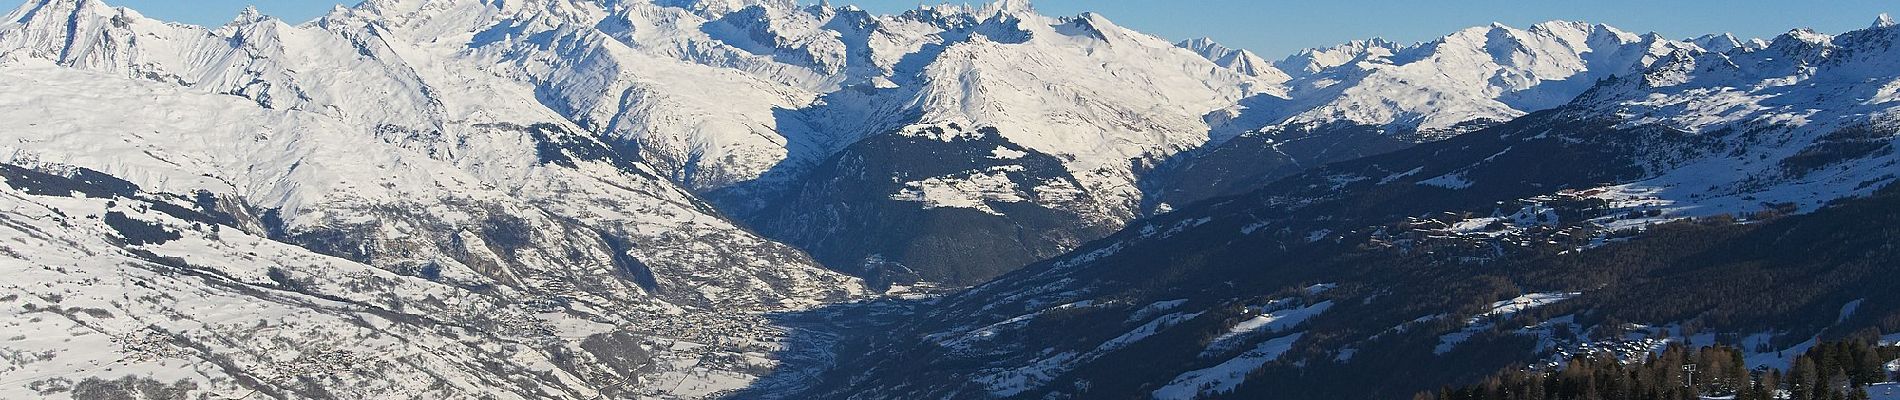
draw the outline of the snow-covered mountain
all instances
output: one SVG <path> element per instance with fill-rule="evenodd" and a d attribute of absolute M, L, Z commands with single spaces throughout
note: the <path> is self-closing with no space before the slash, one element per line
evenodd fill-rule
<path fill-rule="evenodd" d="M 1728 343 L 1749 349 L 1749 365 L 1780 367 L 1816 341 L 1844 337 L 1896 337 L 1900 300 L 1892 295 L 1900 173 L 1900 101 L 1892 89 L 1900 84 L 1900 29 L 1883 18 L 1871 28 L 1833 36 L 1798 29 L 1759 46 L 1741 46 L 1722 52 L 1675 50 L 1626 76 L 1603 79 L 1569 103 L 1462 135 L 1299 172 L 1244 194 L 1197 204 L 1142 221 L 1109 237 L 929 305 L 892 339 L 865 339 L 871 354 L 845 362 L 815 394 L 821 396 L 957 398 L 1400 398 L 1450 382 L 1470 382 L 1513 365 L 1560 365 L 1569 356 L 1606 351 L 1637 359 L 1666 343 Z"/>
<path fill-rule="evenodd" d="M 1330 52 L 1351 55 L 1351 60 L 1334 68 L 1301 77 L 1301 81 L 1293 84 L 1295 102 L 1315 105 L 1287 110 L 1288 123 L 1307 125 L 1346 123 L 1415 131 L 1429 136 L 1478 119 L 1505 121 L 1531 112 L 1563 105 L 1602 79 L 1634 73 L 1675 52 L 1701 52 L 1699 47 L 1653 34 L 1638 35 L 1600 24 L 1554 21 L 1519 29 L 1500 24 L 1466 29 L 1431 42 L 1395 49 L 1372 44 L 1353 44 Z"/>
<path fill-rule="evenodd" d="M 343 397 L 451 397 L 488 392 L 525 398 L 642 395 L 688 397 L 738 387 L 773 365 L 773 329 L 760 314 L 850 299 L 863 293 L 862 281 L 826 269 L 797 249 L 758 237 L 638 159 L 629 157 L 542 103 L 536 87 L 465 63 L 476 62 L 398 37 L 437 37 L 429 29 L 503 12 L 442 2 L 373 2 L 297 27 L 249 13 L 218 29 L 163 23 L 92 0 L 33 1 L 7 15 L 0 27 L 1 162 L 57 176 L 83 170 L 124 180 L 139 191 L 87 195 L 84 200 L 16 195 L 18 218 L 38 219 L 59 229 L 17 224 L 16 235 L 42 242 L 7 257 L 23 273 L 50 274 L 13 289 L 43 307 L 72 297 L 119 319 L 88 325 L 97 337 L 159 335 L 172 352 L 143 366 L 194 366 L 199 376 L 161 375 L 166 384 L 188 377 L 205 390 L 325 393 Z M 332 371 L 293 371 L 271 378 L 261 364 L 324 356 L 319 349 L 414 358 L 358 367 L 404 369 L 414 373 L 325 378 Z M 68 379 L 67 387 L 90 374 L 109 382 L 126 375 L 105 364 L 128 354 L 103 348 L 10 368 L 7 376 Z M 215 233 L 175 241 L 111 240 L 92 226 L 36 217 L 46 213 L 91 221 L 127 206 L 126 217 L 176 232 L 195 225 Z M 151 214 L 133 197 L 177 199 L 220 218 L 200 220 Z M 287 326 L 283 337 L 258 336 L 212 306 L 268 308 L 256 324 Z M 152 273 L 166 278 L 123 294 L 151 293 L 158 301 L 134 303 L 86 286 L 103 278 L 134 287 Z M 359 333 L 414 337 L 415 344 L 358 343 L 338 321 L 359 321 L 369 312 L 382 313 Z M 57 257 L 87 255 L 126 260 L 127 273 L 96 269 L 119 262 L 84 263 L 79 271 Z M 8 347 L 11 354 L 36 354 L 65 346 L 55 340 Z M 203 267 L 212 282 L 167 272 L 171 263 Z M 553 374 L 545 380 L 507 384 L 512 370 Z M 485 350 L 454 357 L 408 356 L 466 346 Z M 581 3 L 544 3 L 549 15 L 578 10 Z M 490 313 L 512 325 L 460 323 Z M 589 346 L 613 347 L 591 356 L 574 353 Z M 190 296 L 176 309 L 163 295 Z M 262 268 L 280 271 L 260 282 Z M 409 303 L 446 301 L 432 308 Z M 313 311 L 336 318 L 298 316 Z"/>
<path fill-rule="evenodd" d="M 836 85 L 807 87 L 815 96 L 810 105 L 761 110 L 799 127 L 775 132 L 793 150 L 760 178 L 712 191 L 711 199 L 764 232 L 810 251 L 821 260 L 840 270 L 967 284 L 1094 239 L 1139 215 L 1138 170 L 1208 141 L 1204 115 L 1252 95 L 1281 91 L 1277 83 L 1220 68 L 1161 39 L 1125 29 L 1096 14 L 1049 18 L 1018 2 L 1002 2 L 983 7 L 936 6 L 893 16 L 873 16 L 858 10 L 760 5 L 717 17 L 721 22 L 747 17 L 752 37 L 779 37 L 772 46 L 743 47 L 754 53 L 770 50 L 778 60 L 805 36 L 841 41 L 853 56 L 838 63 L 861 66 L 835 72 L 811 68 Z M 925 160 L 857 156 L 868 153 L 888 155 L 919 154 L 946 142 L 951 151 L 975 155 Z M 913 135 L 918 132 L 975 132 L 990 131 L 982 140 L 952 140 L 960 135 Z M 974 249 L 987 249 L 994 257 L 944 257 Z M 998 185 L 997 175 L 1010 171 L 1010 182 Z M 960 243 L 969 238 L 994 238 L 980 243 Z M 928 221 L 906 227 L 902 220 Z M 1031 165 L 1049 158 L 1053 165 Z M 1017 152 L 1032 155 L 1016 162 Z M 790 25 L 807 20 L 806 29 Z"/>
<path fill-rule="evenodd" d="M 1246 75 L 1253 76 L 1274 83 L 1282 83 L 1291 80 L 1291 76 L 1263 58 L 1249 50 L 1230 48 L 1216 42 L 1209 38 L 1200 38 L 1179 42 L 1178 46 L 1192 51 L 1213 62 L 1217 65 Z"/>
<path fill-rule="evenodd" d="M 1171 399 L 1242 389 L 1253 371 L 1352 359 L 1359 348 L 1411 349 L 1379 357 L 1432 356 L 1489 343 L 1487 318 L 1532 317 L 1531 308 L 1607 294 L 1591 286 L 1524 282 L 1540 291 L 1454 304 L 1405 304 L 1407 276 L 1439 284 L 1468 274 L 1379 275 L 1365 265 L 1465 266 L 1441 263 L 1443 253 L 1479 260 L 1606 247 L 1655 222 L 1738 212 L 1809 213 L 1894 181 L 1894 24 L 1833 36 L 1800 30 L 1766 42 L 1714 35 L 1679 41 L 1576 22 L 1470 28 L 1426 44 L 1357 41 L 1272 61 L 1204 39 L 1175 43 L 1118 26 L 1100 15 L 1048 16 L 1017 0 L 978 6 L 932 6 L 894 15 L 786 0 L 371 0 L 296 26 L 248 10 L 219 28 L 165 23 L 95 0 L 32 0 L 0 19 L 0 231 L 0 270 L 23 279 L 0 284 L 1 324 L 23 333 L 0 338 L 0 397 L 168 396 L 614 398 L 968 396 L 1008 396 L 1127 389 Z M 998 279 L 907 315 L 860 303 L 870 288 L 919 281 L 972 284 Z M 1338 316 L 1378 307 L 1426 316 L 1431 345 L 1378 343 L 1378 331 Z M 921 318 L 886 322 L 869 358 L 837 358 L 829 345 L 849 338 L 832 319 Z M 1096 373 L 1162 353 L 1138 378 Z M 917 378 L 918 364 L 960 372 L 955 382 Z M 840 381 L 818 374 L 839 361 L 851 372 Z"/>
<path fill-rule="evenodd" d="M 844 283 L 796 254 L 744 231 L 692 195 L 541 106 L 532 88 L 511 81 L 441 69 L 444 61 L 383 38 L 387 22 L 358 18 L 342 11 L 312 25 L 296 27 L 250 15 L 217 30 L 161 23 L 92 0 L 34 2 L 15 12 L 0 34 L 12 86 L 13 119 L 11 158 L 93 168 L 165 193 L 211 192 L 277 220 L 260 227 L 325 250 L 380 265 L 454 263 L 492 278 L 506 278 L 514 267 L 570 268 L 571 251 L 590 249 L 631 255 L 656 277 L 648 291 L 680 305 L 810 303 Z M 699 291 L 707 286 L 746 290 L 747 294 Z M 100 107 L 122 109 L 104 117 L 90 113 Z M 471 249 L 485 246 L 509 251 L 493 255 Z M 694 248 L 730 240 L 723 248 Z M 372 1 L 364 10 L 392 6 Z M 540 254 L 507 254 L 524 248 Z M 617 245 L 602 237 L 628 238 Z"/>
<path fill-rule="evenodd" d="M 1496 24 L 1466 29 L 1432 41 L 1407 46 L 1380 40 L 1355 41 L 1329 48 L 1305 50 L 1273 64 L 1290 78 L 1287 97 L 1257 96 L 1208 117 L 1216 130 L 1211 144 L 1173 160 L 1148 179 L 1149 207 L 1159 210 L 1215 196 L 1238 193 L 1287 175 L 1326 163 L 1354 159 L 1453 136 L 1567 103 L 1602 79 L 1633 74 L 1673 54 L 1709 52 L 1695 43 L 1667 39 L 1655 34 L 1639 35 L 1604 25 L 1553 20 L 1522 29 Z M 1209 42 L 1187 42 L 1187 48 L 1219 48 Z M 1202 52 L 1219 61 L 1223 52 Z"/>
<path fill-rule="evenodd" d="M 1281 92 L 1278 83 L 1224 69 L 1160 39 L 1128 30 L 1094 14 L 1060 18 L 1039 15 L 1024 2 L 1005 1 L 981 7 L 939 6 L 893 15 L 874 15 L 854 7 L 807 6 L 791 2 L 376 0 L 297 27 L 250 13 L 215 31 L 163 24 L 92 1 L 36 2 L 16 13 L 7 46 L 15 58 L 49 58 L 66 66 L 244 96 L 267 108 L 305 111 L 336 117 L 349 125 L 429 132 L 480 113 L 553 115 L 623 158 L 640 160 L 660 176 L 710 199 L 724 211 L 848 271 L 877 258 L 922 271 L 924 277 L 970 283 L 1004 269 L 1057 253 L 1139 216 L 1138 170 L 1208 141 L 1204 115 L 1255 94 Z M 949 124 L 997 130 L 999 140 L 1058 158 L 1061 167 L 1024 185 L 1075 194 L 1024 197 L 1025 213 L 1068 213 L 1059 226 L 1007 223 L 980 232 L 953 228 L 951 233 L 1014 236 L 1019 232 L 1058 231 L 1049 239 L 1009 245 L 1014 256 L 989 262 L 940 265 L 913 256 L 944 250 L 928 232 L 887 248 L 830 248 L 839 236 L 894 234 L 883 230 L 835 232 L 825 210 L 873 200 L 931 215 L 939 209 L 978 210 L 940 197 L 985 199 L 970 165 L 952 165 L 944 175 L 879 177 L 918 187 L 948 182 L 925 198 L 892 191 L 861 200 L 798 195 L 839 177 L 823 167 L 867 138 Z M 975 226 L 1017 210 L 948 217 L 954 225 Z"/>
<path fill-rule="evenodd" d="M 621 158 L 635 160 L 766 235 L 803 249 L 831 268 L 890 281 L 921 280 L 969 284 L 1096 239 L 1140 216 L 1253 185 L 1313 166 L 1436 140 L 1563 103 L 1603 77 L 1629 73 L 1673 51 L 1699 51 L 1697 45 L 1580 23 L 1554 22 L 1523 29 L 1495 26 L 1466 30 L 1437 41 L 1405 47 L 1376 39 L 1303 52 L 1276 63 L 1202 39 L 1175 44 L 1118 26 L 1099 15 L 1046 17 L 1024 2 L 928 7 L 896 15 L 875 15 L 857 8 L 775 1 L 376 0 L 296 27 L 249 12 L 216 30 L 191 29 L 140 18 L 55 18 L 81 11 L 112 15 L 98 2 L 46 2 L 47 12 L 21 12 L 9 48 L 74 67 L 244 96 L 267 108 L 307 111 L 341 118 L 344 124 L 426 132 L 475 112 L 551 115 Z M 927 163 L 859 154 L 912 154 L 937 145 L 892 138 L 929 130 L 972 131 L 995 131 L 987 140 L 952 142 L 958 152 L 981 155 L 1013 147 L 1056 160 L 1052 169 L 987 156 L 937 159 Z M 399 88 L 367 101 L 352 85 Z M 988 248 L 992 257 L 943 257 Z M 507 100 L 458 103 L 459 98 Z"/>

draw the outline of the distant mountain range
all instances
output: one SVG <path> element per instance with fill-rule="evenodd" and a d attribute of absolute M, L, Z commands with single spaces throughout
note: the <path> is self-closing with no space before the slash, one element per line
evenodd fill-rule
<path fill-rule="evenodd" d="M 896 15 L 787 0 L 371 0 L 296 26 L 248 10 L 219 28 L 166 23 L 94 0 L 30 0 L 0 22 L 0 247 L 3 324 L 19 335 L 1 342 L 0 397 L 149 398 L 247 397 L 746 398 L 1394 398 L 1596 348 L 1641 349 L 1664 337 L 1758 349 L 1750 362 L 1783 363 L 1806 342 L 1900 333 L 1900 298 L 1892 298 L 1892 207 L 1900 61 L 1892 19 L 1835 37 L 1801 29 L 1766 41 L 1715 35 L 1679 40 L 1577 22 L 1468 28 L 1423 44 L 1358 41 L 1272 60 L 1202 38 L 1176 43 L 1119 26 L 1099 15 L 1046 17 L 1025 1 L 926 7 Z"/>

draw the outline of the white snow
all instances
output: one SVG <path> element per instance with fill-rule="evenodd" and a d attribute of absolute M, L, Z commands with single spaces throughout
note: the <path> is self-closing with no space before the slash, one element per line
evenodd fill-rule
<path fill-rule="evenodd" d="M 1202 313 L 1173 313 L 1155 319 L 1122 335 L 1107 341 L 1097 347 L 1096 352 L 1104 353 L 1115 351 L 1152 336 L 1160 331 L 1199 316 Z"/>
<path fill-rule="evenodd" d="M 977 343 L 989 340 L 1006 330 L 1013 329 L 1029 322 L 1044 313 L 1052 311 L 1074 308 L 1095 306 L 1093 301 L 1084 300 L 1060 305 L 1024 314 L 985 326 L 973 329 L 964 329 L 933 333 L 925 338 L 931 340 L 946 348 L 960 350 L 972 348 Z"/>
<path fill-rule="evenodd" d="M 1333 306 L 1333 301 L 1327 301 L 1309 306 L 1277 310 L 1263 313 L 1257 316 L 1244 320 L 1229 328 L 1210 342 L 1207 349 L 1203 354 L 1217 353 L 1227 351 L 1237 346 L 1238 342 L 1258 334 L 1283 332 L 1299 325 L 1307 320 L 1324 312 Z"/>
<path fill-rule="evenodd" d="M 1315 295 L 1321 294 L 1336 288 L 1340 285 L 1333 283 L 1318 283 L 1310 286 L 1304 289 L 1308 294 Z"/>
<path fill-rule="evenodd" d="M 1022 151 L 1014 150 L 999 146 L 992 150 L 991 157 L 992 159 L 1007 160 L 1019 159 L 1027 155 L 1029 153 Z"/>
<path fill-rule="evenodd" d="M 1175 312 L 1157 317 L 1103 342 L 1085 353 L 1044 351 L 1041 355 L 1025 363 L 986 369 L 983 376 L 976 378 L 993 396 L 1011 396 L 1045 384 L 1080 365 L 1152 337 L 1180 324 L 1201 316 L 1204 312 Z M 1198 386 L 1206 385 L 1212 390 L 1231 390 L 1247 372 L 1277 358 L 1299 338 L 1300 333 L 1268 340 L 1218 366 L 1184 375 L 1171 384 Z M 1277 310 L 1272 314 L 1249 320 L 1230 330 L 1231 337 L 1221 339 L 1222 345 L 1236 345 L 1243 340 L 1255 338 L 1251 333 L 1279 333 L 1331 307 L 1331 301 L 1310 306 Z M 1024 325 L 1046 310 L 1004 320 L 981 328 L 935 333 L 926 338 L 956 351 L 976 351 L 976 345 L 1003 331 Z M 1156 302 L 1137 311 L 1136 316 L 1179 307 L 1185 300 Z M 1051 308 L 1086 307 L 1094 303 L 1082 302 Z M 1129 323 L 1145 319 L 1131 318 Z"/>
<path fill-rule="evenodd" d="M 905 188 L 889 197 L 894 200 L 921 202 L 926 209 L 943 208 L 966 208 L 978 210 L 994 215 L 1003 215 L 989 206 L 989 202 L 1014 203 L 1028 201 L 1027 195 L 1018 190 L 1016 183 L 1010 179 L 1007 173 L 1022 168 L 1019 166 L 994 167 L 989 170 L 953 176 L 937 177 L 905 183 Z"/>
<path fill-rule="evenodd" d="M 1287 83 L 1290 107 L 1267 111 L 1274 126 L 1311 126 L 1338 122 L 1418 130 L 1429 139 L 1460 133 L 1453 126 L 1478 119 L 1501 121 L 1565 104 L 1604 77 L 1637 73 L 1676 50 L 1699 50 L 1693 44 L 1628 33 L 1608 26 L 1554 20 L 1522 29 L 1497 24 L 1466 29 L 1430 42 L 1407 46 L 1381 41 L 1356 41 L 1332 48 L 1307 50 L 1275 64 L 1291 76 Z"/>
<path fill-rule="evenodd" d="M 1845 304 L 1841 309 L 1838 315 L 1837 322 L 1838 323 L 1844 322 L 1853 316 L 1855 312 L 1866 299 L 1857 299 Z"/>
<path fill-rule="evenodd" d="M 1492 303 L 1489 310 L 1466 320 L 1466 327 L 1459 331 L 1445 334 L 1440 337 L 1439 343 L 1434 350 L 1434 354 L 1446 354 L 1475 335 L 1492 327 L 1491 318 L 1507 318 L 1517 313 L 1566 300 L 1581 294 L 1573 292 L 1553 292 L 1551 293 L 1534 293 L 1522 295 L 1512 299 Z"/>
<path fill-rule="evenodd" d="M 1176 377 L 1167 385 L 1153 392 L 1153 397 L 1158 400 L 1190 400 L 1229 392 L 1243 383 L 1247 375 L 1268 363 L 1277 359 L 1291 348 L 1303 335 L 1302 332 L 1262 342 L 1254 348 L 1240 355 L 1212 367 L 1188 372 Z"/>
<path fill-rule="evenodd" d="M 1900 400 L 1900 383 L 1893 383 L 1883 383 L 1868 385 L 1866 389 L 1870 400 Z"/>
<path fill-rule="evenodd" d="M 1564 104 L 1607 76 L 1632 76 L 1587 98 L 1580 116 L 1706 137 L 1736 151 L 1679 158 L 1655 148 L 1646 179 L 1596 189 L 1617 207 L 1662 210 L 1664 217 L 1598 222 L 1627 228 L 1665 218 L 1757 211 L 1763 203 L 1793 203 L 1801 212 L 1890 183 L 1900 156 L 1890 152 L 1793 176 L 1780 164 L 1830 133 L 1857 124 L 1892 127 L 1900 94 L 1892 18 L 1882 16 L 1870 30 L 1834 36 L 1799 30 L 1767 43 L 1719 37 L 1674 41 L 1579 22 L 1477 27 L 1414 46 L 1363 40 L 1274 61 L 1204 40 L 1175 44 L 1118 26 L 1096 14 L 1049 18 L 1014 0 L 984 7 L 945 5 L 897 16 L 805 7 L 791 1 L 610 2 L 434 0 L 372 0 L 296 26 L 248 12 L 221 28 L 168 24 L 94 0 L 28 2 L 0 22 L 0 161 L 42 169 L 90 168 L 130 180 L 154 195 L 209 191 L 255 211 L 275 210 L 293 233 L 333 227 L 373 244 L 361 261 L 340 260 L 258 237 L 262 227 L 227 227 L 215 237 L 159 212 L 119 208 L 187 235 L 140 249 L 219 273 L 217 277 L 188 277 L 103 239 L 115 234 L 90 217 L 104 212 L 105 200 L 38 196 L 0 189 L 0 233 L 13 251 L 0 253 L 1 291 L 62 312 L 7 307 L 0 324 L 29 338 L 0 342 L 0 355 L 53 354 L 8 365 L 0 381 L 97 372 L 202 382 L 214 396 L 246 396 L 213 358 L 274 378 L 339 375 L 370 366 L 389 375 L 325 386 L 345 397 L 597 397 L 606 385 L 663 381 L 637 397 L 714 396 L 772 369 L 773 331 L 760 315 L 864 294 L 861 282 L 830 271 L 701 207 L 692 191 L 755 185 L 768 193 L 864 137 L 949 124 L 995 128 L 1006 141 L 1059 159 L 1077 181 L 1010 182 L 1007 166 L 936 177 L 906 177 L 894 200 L 996 213 L 991 204 L 1035 201 L 1115 224 L 1136 218 L 1142 198 L 1136 167 L 1250 131 L 1350 123 L 1433 140 L 1461 133 L 1459 123 L 1502 120 Z M 1216 367 L 1184 375 L 1156 394 L 1185 397 L 1226 390 L 1297 342 L 1296 334 L 1275 339 Z M 585 356 L 567 370 L 545 348 L 575 349 L 577 339 L 629 332 L 657 360 L 650 370 L 622 375 Z M 542 161 L 545 139 L 583 145 L 638 143 L 641 161 L 629 165 L 582 159 L 565 166 Z M 1055 353 L 995 374 L 990 387 L 1016 394 L 1096 354 Z M 1267 314 L 1240 323 L 1226 341 L 1290 328 L 1305 316 Z M 554 378 L 517 392 L 491 387 L 516 376 L 469 367 L 486 361 Z M 1150 321 L 1102 345 L 1112 352 L 1192 316 L 1177 312 Z M 1033 312 L 992 326 L 935 337 L 954 349 L 1035 318 Z M 641 260 L 658 281 L 650 289 L 619 279 L 614 252 Z M 1506 316 L 1572 296 L 1542 293 L 1495 304 L 1484 316 Z M 1117 253 L 1127 245 L 1113 242 L 1058 262 L 1052 274 Z M 275 288 L 268 266 L 282 267 L 322 297 Z M 493 219 L 529 232 L 518 246 L 486 238 Z M 1419 183 L 1453 189 L 1471 187 L 1469 176 L 1452 172 Z M 1333 184 L 1415 177 L 1418 169 L 1384 176 L 1331 175 Z M 442 283 L 397 273 L 424 264 L 441 267 Z M 206 351 L 152 338 L 153 327 L 193 344 L 217 344 Z M 1181 306 L 1162 302 L 1143 309 L 1128 325 Z M 1021 159 L 1029 152 L 1000 147 L 987 152 L 995 160 Z M 1522 221 L 1550 211 L 1532 208 L 1487 222 Z M 1174 233 L 1208 222 L 1191 220 L 1156 231 Z M 1470 336 L 1462 331 L 1440 339 L 1444 350 Z M 969 140 L 969 131 L 953 130 L 933 139 Z M 609 237 L 632 241 L 629 251 L 602 242 Z M 36 397 L 8 386 L 0 397 Z M 526 305 L 567 303 L 559 312 Z"/>
<path fill-rule="evenodd" d="M 1490 310 L 1480 316 L 1487 317 L 1493 316 L 1507 317 L 1516 313 L 1570 299 L 1581 294 L 1576 292 L 1554 292 L 1552 293 L 1535 293 L 1523 295 L 1512 299 L 1493 303 Z M 1474 316 L 1474 320 L 1479 319 Z"/>
<path fill-rule="evenodd" d="M 1282 83 L 1291 79 L 1289 75 L 1275 67 L 1270 63 L 1253 52 L 1246 50 L 1229 48 L 1215 42 L 1209 38 L 1199 38 L 1181 42 L 1176 45 L 1194 52 L 1222 67 L 1272 83 Z"/>
<path fill-rule="evenodd" d="M 1377 184 L 1384 185 L 1408 177 L 1415 175 L 1423 171 L 1425 167 L 1421 166 L 1405 172 L 1392 174 L 1380 180 Z"/>
<path fill-rule="evenodd" d="M 1790 347 L 1770 352 L 1750 354 L 1744 357 L 1747 365 L 1757 368 L 1763 367 L 1787 370 L 1793 363 L 1795 358 L 1807 352 L 1819 343 L 1820 338 L 1816 337 Z"/>
<path fill-rule="evenodd" d="M 1149 319 L 1161 313 L 1175 309 L 1186 303 L 1189 299 L 1176 299 L 1178 300 L 1159 301 L 1148 305 L 1131 313 L 1126 322 L 1135 322 Z"/>
<path fill-rule="evenodd" d="M 1031 388 L 1037 387 L 1047 382 L 1067 370 L 1066 365 L 1070 364 L 1076 358 L 1077 354 L 1073 352 L 1064 352 L 1037 361 L 1021 368 L 1004 370 L 977 378 L 978 382 L 984 385 L 989 393 L 998 397 L 1007 397 L 1016 395 Z"/>
<path fill-rule="evenodd" d="M 859 281 L 830 271 L 703 208 L 694 196 L 646 164 L 619 165 L 574 154 L 573 166 L 542 163 L 538 139 L 590 144 L 597 133 L 643 137 L 653 154 L 702 154 L 716 174 L 754 175 L 787 156 L 783 137 L 757 134 L 777 121 L 772 110 L 808 103 L 816 96 L 736 72 L 631 54 L 607 36 L 569 42 L 588 49 L 542 49 L 524 40 L 471 49 L 478 32 L 500 25 L 551 30 L 554 21 L 601 22 L 608 12 L 572 2 L 402 2 L 379 0 L 300 26 L 250 15 L 216 30 L 160 22 L 92 0 L 28 3 L 0 25 L 0 162 L 49 169 L 85 167 L 126 179 L 159 196 L 207 191 L 257 212 L 276 210 L 292 233 L 333 228 L 367 243 L 362 260 L 344 261 L 260 238 L 265 226 L 222 226 L 214 237 L 159 212 L 125 211 L 187 234 L 182 239 L 142 249 L 221 274 L 207 279 L 173 271 L 102 240 L 114 234 L 93 222 L 0 232 L 30 240 L 9 245 L 38 251 L 0 256 L 0 269 L 35 285 L 0 288 L 0 298 L 17 291 L 64 297 L 63 303 L 111 313 L 109 320 L 85 323 L 17 313 L 0 314 L 0 321 L 47 340 L 0 343 L 1 353 L 33 354 L 72 347 L 43 363 L 0 372 L 0 382 L 47 375 L 191 379 L 212 397 L 240 398 L 250 394 L 213 359 L 265 379 L 314 377 L 322 388 L 341 397 L 591 398 L 630 382 L 671 382 L 637 388 L 648 398 L 673 398 L 734 388 L 779 364 L 770 358 L 779 331 L 762 313 L 800 309 L 864 293 Z M 104 204 L 8 192 L 0 218 L 53 223 L 34 209 L 98 216 Z M 650 367 L 620 371 L 578 346 L 603 335 L 619 335 L 654 358 Z M 608 237 L 624 240 L 656 279 L 652 289 L 621 277 Z M 518 221 L 519 243 L 490 243 L 491 221 Z M 266 267 L 278 267 L 319 297 L 276 289 Z M 132 338 L 143 361 L 108 366 L 124 356 L 106 337 Z M 422 265 L 440 267 L 440 283 L 409 276 Z M 148 330 L 163 328 L 174 340 L 146 341 Z M 37 394 L 4 392 L 0 398 L 33 398 Z M 516 380 L 523 370 L 548 379 Z"/>
<path fill-rule="evenodd" d="M 1468 188 L 1472 186 L 1473 182 L 1468 179 L 1462 172 L 1443 175 L 1420 181 L 1416 184 L 1427 186 L 1433 186 L 1455 190 Z"/>

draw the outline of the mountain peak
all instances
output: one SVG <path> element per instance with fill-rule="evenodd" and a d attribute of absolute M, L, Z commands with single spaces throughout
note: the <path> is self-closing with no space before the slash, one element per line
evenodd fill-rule
<path fill-rule="evenodd" d="M 1179 42 L 1176 46 L 1193 52 L 1205 58 L 1219 66 L 1250 76 L 1267 79 L 1276 83 L 1289 80 L 1290 76 L 1249 50 L 1231 48 L 1223 45 L 1211 38 L 1203 37 Z"/>
<path fill-rule="evenodd" d="M 1200 37 L 1179 42 L 1176 46 L 1195 51 L 1211 58 L 1217 58 L 1233 50 L 1221 44 L 1209 37 Z"/>
<path fill-rule="evenodd" d="M 753 6 L 762 6 L 781 9 L 796 7 L 795 2 L 779 0 L 655 0 L 653 4 L 668 7 L 681 8 L 708 15 L 722 15 Z"/>
<path fill-rule="evenodd" d="M 1405 46 L 1380 38 L 1363 40 L 1354 40 L 1334 46 L 1304 49 L 1277 62 L 1275 66 L 1281 70 L 1293 73 L 1313 73 L 1354 62 L 1363 58 L 1378 58 L 1392 55 Z"/>
<path fill-rule="evenodd" d="M 1608 25 L 1600 24 L 1594 24 L 1584 21 L 1558 20 L 1552 20 L 1535 24 L 1531 26 L 1531 30 L 1553 31 L 1562 29 L 1583 31 L 1588 30 L 1601 30 L 1612 29 Z"/>
<path fill-rule="evenodd" d="M 42 7 L 66 5 L 72 6 L 87 5 L 97 6 L 104 5 L 101 0 L 32 0 L 27 2 L 26 7 Z"/>
<path fill-rule="evenodd" d="M 1028 12 L 1035 12 L 1034 7 L 1031 0 L 999 0 L 986 6 L 985 9 L 986 13 L 1005 13 Z"/>
<path fill-rule="evenodd" d="M 1816 31 L 1810 28 L 1801 28 L 1792 30 L 1777 37 L 1775 41 L 1777 44 L 1785 42 L 1798 42 L 1811 45 L 1825 43 L 1831 40 L 1831 36 Z"/>
<path fill-rule="evenodd" d="M 1707 51 L 1715 53 L 1724 53 L 1737 48 L 1745 47 L 1746 43 L 1729 32 L 1722 34 L 1709 34 L 1687 40 L 1687 41 L 1700 47 Z"/>
<path fill-rule="evenodd" d="M 37 13 L 38 10 L 64 10 L 68 11 L 85 8 L 105 8 L 109 6 L 100 0 L 29 0 L 7 15 L 7 22 L 13 22 Z"/>
<path fill-rule="evenodd" d="M 233 24 L 245 24 L 259 22 L 270 18 L 263 14 L 254 6 L 245 6 L 231 22 Z"/>
<path fill-rule="evenodd" d="M 1079 15 L 1063 19 L 1070 30 L 1063 33 L 1073 36 L 1086 36 L 1105 42 L 1112 42 L 1122 37 L 1123 34 L 1120 27 L 1099 14 L 1092 12 L 1084 12 Z"/>
<path fill-rule="evenodd" d="M 0 26 L 19 24 L 26 29 L 41 31 L 51 37 L 66 37 L 73 26 L 81 21 L 118 15 L 133 17 L 139 17 L 136 11 L 111 6 L 100 0 L 29 0 L 20 6 L 6 13 L 0 21 Z"/>
<path fill-rule="evenodd" d="M 1882 13 L 1877 16 L 1872 28 L 1887 28 L 1897 26 L 1896 22 L 1888 13 Z"/>

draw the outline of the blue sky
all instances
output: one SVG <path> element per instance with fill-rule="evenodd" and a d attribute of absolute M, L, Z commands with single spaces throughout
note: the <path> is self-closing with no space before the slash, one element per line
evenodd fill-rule
<path fill-rule="evenodd" d="M 1232 46 L 1251 49 L 1273 59 L 1303 48 L 1330 45 L 1354 39 L 1380 37 L 1403 42 L 1428 40 L 1462 28 L 1498 22 L 1521 27 L 1543 21 L 1559 19 L 1605 23 L 1638 33 L 1656 31 L 1676 39 L 1714 32 L 1732 32 L 1740 36 L 1770 38 L 1795 27 L 1810 27 L 1828 34 L 1868 27 L 1880 12 L 1900 13 L 1900 2 L 1885 0 L 1362 0 L 1035 0 L 1036 8 L 1048 15 L 1072 15 L 1095 10 L 1122 25 L 1175 40 L 1207 36 Z M 265 13 L 296 23 L 313 19 L 337 4 L 355 5 L 355 0 L 108 0 L 109 4 L 129 6 L 155 18 L 206 25 L 223 24 L 245 5 L 254 4 Z M 896 12 L 925 3 L 915 0 L 832 0 L 836 5 L 855 3 L 875 11 Z"/>

